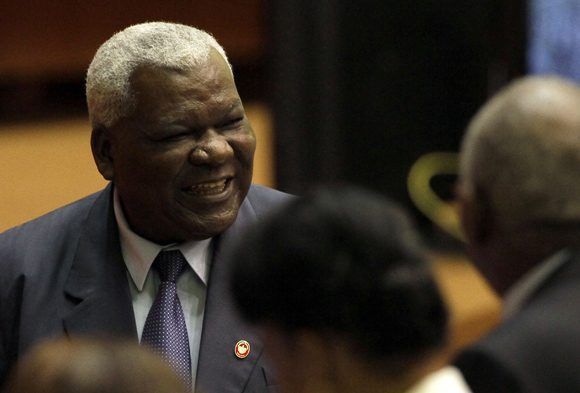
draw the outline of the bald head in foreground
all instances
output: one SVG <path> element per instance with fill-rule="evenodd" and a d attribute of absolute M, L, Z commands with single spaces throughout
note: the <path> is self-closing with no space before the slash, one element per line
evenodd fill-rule
<path fill-rule="evenodd" d="M 474 392 L 565 392 L 580 391 L 580 374 L 577 370 L 580 359 L 580 320 L 577 315 L 580 303 L 580 89 L 573 83 L 552 77 L 529 77 L 513 83 L 488 102 L 473 119 L 467 130 L 461 149 L 459 195 L 462 219 L 471 258 L 493 287 L 504 298 L 504 320 L 496 330 L 460 355 L 456 362 Z"/>
<path fill-rule="evenodd" d="M 92 126 L 91 147 L 97 169 L 110 183 L 104 190 L 0 235 L 0 383 L 16 360 L 38 341 L 54 336 L 111 335 L 147 345 L 163 356 L 188 385 L 205 393 L 266 393 L 274 383 L 261 358 L 261 345 L 250 330 L 235 314 L 224 278 L 227 262 L 223 256 L 232 243 L 244 234 L 246 226 L 260 220 L 261 216 L 284 202 L 288 196 L 268 188 L 251 185 L 255 138 L 236 87 L 232 71 L 224 50 L 210 34 L 190 26 L 171 23 L 153 22 L 131 26 L 115 34 L 98 49 L 87 73 L 87 103 Z M 236 343 L 242 339 L 252 342 L 252 351 L 242 360 L 235 356 Z"/>

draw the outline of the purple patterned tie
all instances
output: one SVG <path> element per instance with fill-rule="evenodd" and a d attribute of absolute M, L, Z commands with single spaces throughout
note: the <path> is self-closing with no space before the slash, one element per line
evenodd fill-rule
<path fill-rule="evenodd" d="M 179 250 L 161 251 L 153 262 L 153 267 L 159 274 L 161 281 L 157 295 L 147 317 L 142 335 L 141 343 L 149 346 L 167 360 L 185 382 L 187 387 L 191 387 L 191 362 L 188 336 L 182 308 L 176 291 L 176 281 L 187 265 L 185 258 Z"/>

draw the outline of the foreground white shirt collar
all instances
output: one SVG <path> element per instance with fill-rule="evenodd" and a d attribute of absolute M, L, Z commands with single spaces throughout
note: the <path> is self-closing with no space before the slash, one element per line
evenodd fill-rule
<path fill-rule="evenodd" d="M 460 371 L 456 368 L 452 366 L 447 366 L 428 375 L 406 392 L 409 393 L 434 393 L 438 392 L 451 393 L 472 393 L 465 381 Z"/>
<path fill-rule="evenodd" d="M 209 265 L 212 258 L 209 258 L 211 239 L 207 239 L 199 241 L 190 241 L 179 244 L 173 244 L 161 246 L 146 239 L 138 235 L 130 229 L 123 212 L 116 188 L 114 191 L 114 211 L 119 230 L 122 254 L 128 270 L 133 281 L 138 290 L 142 291 L 147 275 L 156 256 L 161 250 L 174 249 L 179 249 L 186 259 L 192 269 L 205 285 L 207 285 L 209 270 Z"/>
<path fill-rule="evenodd" d="M 523 306 L 548 278 L 566 262 L 570 256 L 569 250 L 563 249 L 548 258 L 536 266 L 528 272 L 521 278 L 509 289 L 504 298 L 503 315 L 504 319 L 511 317 L 520 310 Z"/>

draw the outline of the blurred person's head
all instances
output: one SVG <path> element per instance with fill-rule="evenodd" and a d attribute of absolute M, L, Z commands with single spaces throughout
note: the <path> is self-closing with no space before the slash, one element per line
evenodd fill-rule
<path fill-rule="evenodd" d="M 114 35 L 99 48 L 87 72 L 86 89 L 88 108 L 93 130 L 91 144 L 94 158 L 102 177 L 113 182 L 128 224 L 135 233 L 158 244 L 167 244 L 208 238 L 221 233 L 233 223 L 251 184 L 255 138 L 241 102 L 225 52 L 211 35 L 194 27 L 171 23 L 152 22 L 131 26 Z"/>
<path fill-rule="evenodd" d="M 489 101 L 478 113 L 470 123 L 461 146 L 459 192 L 462 219 L 472 258 L 497 291 L 502 293 L 528 271 L 552 253 L 567 245 L 578 244 L 580 232 L 580 90 L 575 84 L 554 77 L 527 77 L 512 83 Z"/>
<path fill-rule="evenodd" d="M 151 352 L 135 343 L 122 341 L 98 339 L 60 339 L 39 344 L 20 360 L 7 382 L 5 389 L 5 393 L 174 393 L 186 393 L 186 389 L 180 380 L 164 361 Z"/>
<path fill-rule="evenodd" d="M 294 201 L 253 229 L 244 240 L 244 246 L 232 256 L 235 263 L 231 278 L 234 296 L 243 316 L 257 326 L 265 343 L 265 348 L 277 371 L 283 391 L 287 393 L 338 391 L 362 391 L 376 384 L 388 392 L 406 388 L 423 376 L 433 356 L 446 340 L 447 312 L 433 278 L 417 234 L 404 212 L 392 202 L 370 192 L 353 188 L 337 188 L 324 190 Z"/>

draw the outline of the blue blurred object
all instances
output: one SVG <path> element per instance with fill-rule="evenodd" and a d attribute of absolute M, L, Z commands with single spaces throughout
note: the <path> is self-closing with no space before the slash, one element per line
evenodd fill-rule
<path fill-rule="evenodd" d="M 555 74 L 575 80 L 580 82 L 580 0 L 529 0 L 529 33 L 528 68 L 530 74 Z"/>

